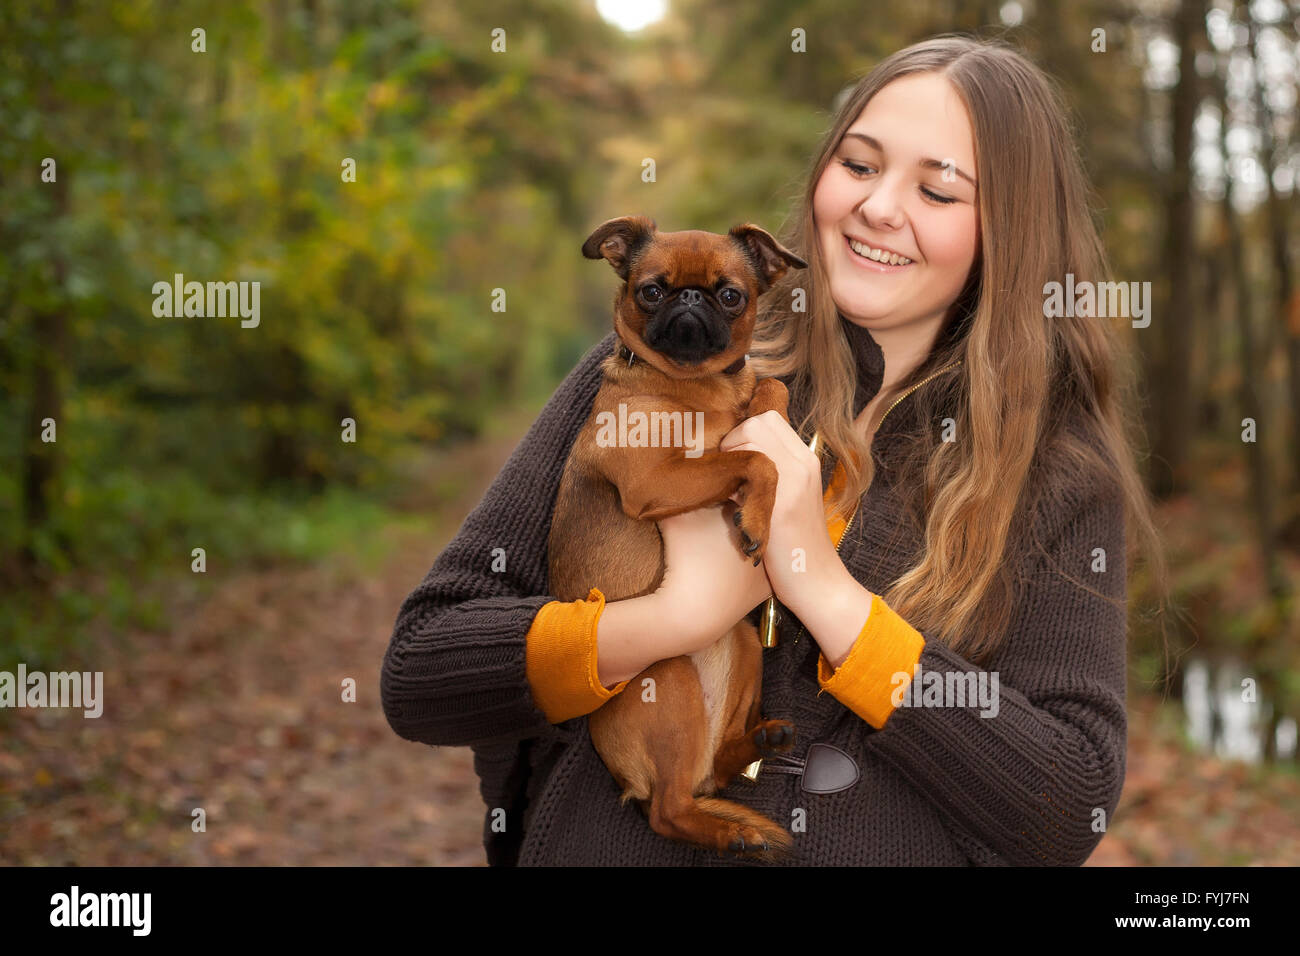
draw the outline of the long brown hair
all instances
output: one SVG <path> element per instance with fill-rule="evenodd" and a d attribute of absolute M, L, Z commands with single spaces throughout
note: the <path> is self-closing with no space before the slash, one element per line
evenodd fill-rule
<path fill-rule="evenodd" d="M 1137 530 L 1162 595 L 1168 593 L 1167 573 L 1149 499 L 1132 450 L 1144 443 L 1136 409 L 1136 373 L 1131 350 L 1120 341 L 1128 322 L 1091 318 L 1045 318 L 1044 284 L 1065 281 L 1066 273 L 1100 282 L 1108 275 L 1106 257 L 1093 217 L 1089 188 L 1060 96 L 1048 78 L 1023 55 L 1000 42 L 947 36 L 912 45 L 877 64 L 845 97 L 808 171 L 802 200 L 781 232 L 783 242 L 807 260 L 811 268 L 786 274 L 766 297 L 750 352 L 759 376 L 794 376 L 792 386 L 808 395 L 804 420 L 791 423 L 807 439 L 816 429 L 826 450 L 842 462 L 847 479 L 832 506 L 847 516 L 873 480 L 874 465 L 865 439 L 854 426 L 852 400 L 858 373 L 834 303 L 812 213 L 814 190 L 845 132 L 878 90 L 903 75 L 935 71 L 949 79 L 969 112 L 975 139 L 980 247 L 967 286 L 955 301 L 930 354 L 877 404 L 868 432 L 872 432 L 896 395 L 960 359 L 960 365 L 909 396 L 921 421 L 934 421 L 939 407 L 955 420 L 960 442 L 939 442 L 932 436 L 911 436 L 901 472 L 924 478 L 897 482 L 898 490 L 925 532 L 921 561 L 893 582 L 882 596 L 900 615 L 982 666 L 1002 644 L 1016 598 L 1013 570 L 1029 546 L 1028 517 L 1040 508 L 1065 507 L 1063 484 L 1037 471 L 1050 457 L 1054 475 L 1119 479 L 1128 530 Z M 1082 419 L 1087 434 L 1078 435 L 1063 425 Z M 792 311 L 794 302 L 806 303 L 807 311 Z"/>

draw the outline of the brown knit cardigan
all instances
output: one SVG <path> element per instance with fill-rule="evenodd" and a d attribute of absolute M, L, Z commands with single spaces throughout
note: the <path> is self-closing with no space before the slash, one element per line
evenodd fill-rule
<path fill-rule="evenodd" d="M 785 824 L 795 835 L 794 865 L 1080 865 L 1096 847 L 1118 803 L 1125 772 L 1126 613 L 1087 589 L 1123 601 L 1127 590 L 1123 506 L 1118 483 L 1045 470 L 1038 480 L 1057 482 L 1051 506 L 1028 505 L 1037 548 L 1026 551 L 1012 620 L 1003 646 L 981 669 L 926 632 L 913 699 L 922 701 L 920 673 L 998 673 L 997 716 L 981 716 L 981 706 L 899 706 L 878 731 L 828 693 L 819 693 L 816 643 L 784 607 L 778 646 L 765 650 L 762 697 L 764 716 L 794 721 L 798 758 L 815 742 L 829 742 L 854 758 L 862 773 L 854 787 L 834 794 L 806 794 L 797 774 L 762 771 L 755 783 L 739 779 L 720 792 Z M 600 384 L 600 364 L 618 345 L 611 332 L 584 357 L 555 393 L 478 505 L 400 609 L 381 673 L 381 699 L 389 724 L 403 738 L 438 746 L 471 746 L 485 806 L 484 844 L 491 865 L 769 865 L 719 856 L 656 835 L 634 804 L 619 805 L 619 789 L 591 745 L 585 715 L 552 726 L 535 705 L 525 669 L 525 637 L 539 609 L 548 602 L 546 543 L 561 471 Z M 921 433 L 909 399 L 901 403 L 872 441 L 878 472 L 838 553 L 855 579 L 877 594 L 917 562 L 923 545 L 916 522 L 903 517 L 890 464 L 900 440 Z M 859 365 L 855 415 L 881 388 L 884 357 L 866 329 L 841 321 Z M 1096 548 L 1105 549 L 1106 571 L 1094 572 Z M 496 548 L 505 549 L 505 571 L 493 571 Z M 803 398 L 792 394 L 793 421 Z M 823 488 L 834 466 L 827 455 Z"/>

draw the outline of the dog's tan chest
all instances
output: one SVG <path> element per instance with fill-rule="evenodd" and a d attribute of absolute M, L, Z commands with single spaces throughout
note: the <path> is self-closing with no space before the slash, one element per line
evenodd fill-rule
<path fill-rule="evenodd" d="M 728 703 L 729 687 L 732 675 L 731 635 L 727 634 L 707 648 L 689 655 L 697 671 L 704 699 L 704 705 L 708 720 L 708 754 L 714 754 L 719 745 Z"/>

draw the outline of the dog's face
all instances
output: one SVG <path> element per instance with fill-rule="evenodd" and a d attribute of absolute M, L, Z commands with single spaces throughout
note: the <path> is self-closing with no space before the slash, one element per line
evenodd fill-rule
<path fill-rule="evenodd" d="M 659 356 L 667 366 L 654 362 L 664 370 L 694 377 L 727 368 L 747 352 L 754 326 L 757 298 L 791 266 L 805 268 L 807 264 L 754 224 L 737 225 L 725 235 L 696 230 L 658 233 L 654 222 L 643 216 L 615 218 L 597 227 L 581 248 L 587 258 L 607 260 L 625 282 L 615 307 L 615 329 L 628 347 L 640 357 Z"/>

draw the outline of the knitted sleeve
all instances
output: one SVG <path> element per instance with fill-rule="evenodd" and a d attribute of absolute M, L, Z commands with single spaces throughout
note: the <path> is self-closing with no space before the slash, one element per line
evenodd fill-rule
<path fill-rule="evenodd" d="M 553 395 L 483 497 L 419 585 L 402 604 L 381 669 L 380 694 L 386 718 L 396 734 L 411 740 L 445 747 L 504 742 L 540 735 L 552 726 L 533 698 L 526 671 L 526 637 L 540 609 L 557 598 L 547 594 L 547 541 L 561 474 L 570 449 L 589 413 L 601 379 L 601 362 L 613 352 L 615 337 L 612 332 L 586 354 Z"/>
<path fill-rule="evenodd" d="M 1005 643 L 987 670 L 978 668 L 928 634 L 908 693 L 880 731 L 867 736 L 865 747 L 898 770 L 922 798 L 933 801 L 958 834 L 990 852 L 993 861 L 1018 865 L 1081 865 L 1092 853 L 1112 818 L 1122 790 L 1126 757 L 1126 566 L 1123 501 L 1118 483 L 1102 481 L 1071 494 L 1072 502 L 1045 525 L 1046 554 L 1032 566 Z M 961 684 L 967 690 L 982 687 L 989 693 L 978 701 L 960 703 Z M 1120 601 L 1117 608 L 1100 595 Z"/>

